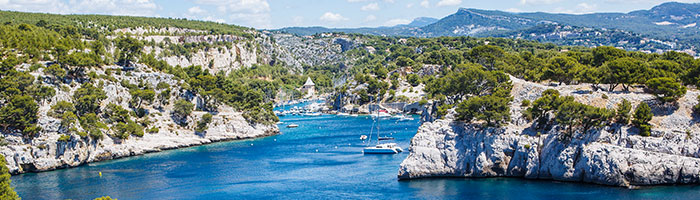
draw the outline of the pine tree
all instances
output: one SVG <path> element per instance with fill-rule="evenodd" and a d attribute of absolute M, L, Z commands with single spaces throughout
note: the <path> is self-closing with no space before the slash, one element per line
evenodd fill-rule
<path fill-rule="evenodd" d="M 8 167 L 5 165 L 7 164 L 5 158 L 1 153 L 0 156 L 0 199 L 5 200 L 19 200 L 20 198 L 14 190 L 10 185 L 11 181 Z"/>
<path fill-rule="evenodd" d="M 634 117 L 633 121 L 632 122 L 640 131 L 640 135 L 645 136 L 650 136 L 651 125 L 647 122 L 651 121 L 653 114 L 650 107 L 649 107 L 647 103 L 643 102 L 639 104 L 635 110 Z"/>

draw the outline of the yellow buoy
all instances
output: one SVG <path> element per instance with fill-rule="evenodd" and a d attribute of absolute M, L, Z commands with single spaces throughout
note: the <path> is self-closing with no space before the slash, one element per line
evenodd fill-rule
<path fill-rule="evenodd" d="M 102 177 L 102 172 L 99 172 L 99 176 Z"/>

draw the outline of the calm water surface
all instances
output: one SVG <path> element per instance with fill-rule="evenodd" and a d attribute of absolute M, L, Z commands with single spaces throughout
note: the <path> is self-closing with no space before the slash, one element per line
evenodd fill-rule
<path fill-rule="evenodd" d="M 364 155 L 360 152 L 365 146 L 359 137 L 369 132 L 372 120 L 366 117 L 342 117 L 324 115 L 315 117 L 290 116 L 281 118 L 284 123 L 280 125 L 281 135 L 251 140 L 227 142 L 150 154 L 146 155 L 91 164 L 79 167 L 48 172 L 23 174 L 12 177 L 12 184 L 23 199 L 91 199 L 105 194 L 121 200 L 140 199 L 458 199 L 684 199 L 700 199 L 700 186 L 666 186 L 635 190 L 584 184 L 538 181 L 504 178 L 478 179 L 428 179 L 408 181 L 397 181 L 398 166 L 408 153 L 393 155 Z M 418 117 L 413 121 L 397 122 L 393 120 L 381 121 L 382 133 L 393 135 L 400 146 L 407 150 L 411 138 L 419 126 Z M 300 124 L 299 128 L 289 129 L 284 126 L 290 123 Z"/>

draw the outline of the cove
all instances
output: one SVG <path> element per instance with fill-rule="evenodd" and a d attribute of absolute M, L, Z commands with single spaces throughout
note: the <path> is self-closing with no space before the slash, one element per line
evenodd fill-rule
<path fill-rule="evenodd" d="M 632 190 L 621 188 L 575 183 L 504 178 L 469 179 L 455 178 L 397 181 L 398 166 L 409 152 L 392 155 L 364 155 L 360 152 L 365 146 L 359 137 L 369 132 L 372 121 L 369 117 L 342 117 L 331 115 L 311 116 L 292 116 L 280 117 L 284 124 L 280 124 L 281 135 L 249 140 L 225 142 L 162 152 L 86 165 L 74 168 L 38 173 L 21 174 L 12 177 L 12 185 L 23 199 L 90 199 L 105 195 L 122 200 L 137 199 L 597 199 L 697 199 L 700 194 L 698 186 L 662 186 Z M 419 125 L 418 117 L 414 116 L 415 120 L 399 122 L 392 120 L 381 120 L 381 134 L 391 134 L 399 145 L 407 151 L 409 144 Z M 288 123 L 299 124 L 298 128 L 285 128 Z"/>

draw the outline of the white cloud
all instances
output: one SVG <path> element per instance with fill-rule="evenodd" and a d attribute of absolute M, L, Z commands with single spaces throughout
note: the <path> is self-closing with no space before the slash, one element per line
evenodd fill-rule
<path fill-rule="evenodd" d="M 213 16 L 208 16 L 203 19 L 206 21 L 213 21 L 219 23 L 225 23 L 226 21 L 224 19 L 212 17 Z"/>
<path fill-rule="evenodd" d="M 395 3 L 395 0 L 384 0 L 385 2 L 390 3 Z"/>
<path fill-rule="evenodd" d="M 393 26 L 401 24 L 408 24 L 412 21 L 411 20 L 405 19 L 392 19 L 385 22 L 385 26 Z"/>
<path fill-rule="evenodd" d="M 194 6 L 196 7 L 192 7 L 188 9 L 188 13 L 198 15 L 198 14 L 202 14 L 206 12 L 206 11 L 202 9 L 198 6 Z"/>
<path fill-rule="evenodd" d="M 373 21 L 376 20 L 376 16 L 374 15 L 369 15 L 365 18 L 365 22 Z"/>
<path fill-rule="evenodd" d="M 151 0 L 71 0 L 67 1 L 59 0 L 0 0 L 0 7 L 4 10 L 29 11 L 32 12 L 43 12 L 63 14 L 99 14 L 122 15 L 149 16 L 154 16 L 158 6 Z"/>
<path fill-rule="evenodd" d="M 425 8 L 429 8 L 429 1 L 427 0 L 423 0 L 420 4 L 421 6 Z"/>
<path fill-rule="evenodd" d="M 322 21 L 331 22 L 338 22 L 348 20 L 348 18 L 343 17 L 341 14 L 329 12 L 325 12 L 319 19 Z"/>
<path fill-rule="evenodd" d="M 524 4 L 535 5 L 548 4 L 552 4 L 560 2 L 562 0 L 521 0 L 520 3 L 521 4 L 526 5 Z"/>
<path fill-rule="evenodd" d="M 151 0 L 85 0 L 75 3 L 77 1 L 69 1 L 69 7 L 77 12 L 74 13 L 87 13 L 104 14 L 125 15 L 146 16 L 150 16 L 154 15 L 156 10 L 159 7 Z"/>
<path fill-rule="evenodd" d="M 295 26 L 300 26 L 302 25 L 304 21 L 304 17 L 300 16 L 296 16 L 293 18 L 293 22 Z"/>
<path fill-rule="evenodd" d="M 411 8 L 415 5 L 412 3 L 408 3 L 407 5 L 406 3 L 406 8 Z"/>
<path fill-rule="evenodd" d="M 361 7 L 361 10 L 366 11 L 375 11 L 380 9 L 378 3 L 371 3 Z"/>
<path fill-rule="evenodd" d="M 225 16 L 230 20 L 225 20 L 235 24 L 260 28 L 270 28 L 271 26 L 270 6 L 267 0 L 195 0 L 194 3 L 200 5 L 205 5 L 216 6 L 220 16 Z"/>
<path fill-rule="evenodd" d="M 519 13 L 523 11 L 522 10 L 515 8 L 509 8 L 504 11 L 515 13 Z"/>
<path fill-rule="evenodd" d="M 579 13 L 585 13 L 594 12 L 597 7 L 597 4 L 595 4 L 581 3 L 577 5 L 577 9 Z"/>
<path fill-rule="evenodd" d="M 62 1 L 58 0 L 36 0 L 28 1 L 6 0 L 0 0 L 0 8 L 3 10 L 27 11 L 34 12 L 44 12 L 66 14 L 71 13 L 67 4 Z"/>
<path fill-rule="evenodd" d="M 437 6 L 454 6 L 458 5 L 462 3 L 462 0 L 442 0 L 437 3 Z"/>

